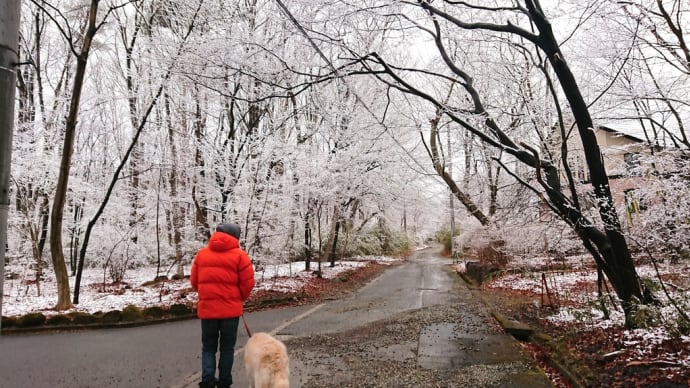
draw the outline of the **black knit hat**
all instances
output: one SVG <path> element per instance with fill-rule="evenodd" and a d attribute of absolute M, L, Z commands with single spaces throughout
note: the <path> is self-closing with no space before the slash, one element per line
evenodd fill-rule
<path fill-rule="evenodd" d="M 216 227 L 216 231 L 218 232 L 222 232 L 230 235 L 238 239 L 240 238 L 241 231 L 241 227 L 239 225 L 232 223 L 221 223 Z"/>

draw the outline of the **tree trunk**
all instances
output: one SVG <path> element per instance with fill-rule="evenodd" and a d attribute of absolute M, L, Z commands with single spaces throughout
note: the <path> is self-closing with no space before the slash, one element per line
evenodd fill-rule
<path fill-rule="evenodd" d="M 194 220 L 195 230 L 195 239 L 207 240 L 210 236 L 209 232 L 210 228 L 208 217 L 207 202 L 205 192 L 201 191 L 204 186 L 198 184 L 198 179 L 205 183 L 205 164 L 200 145 L 204 143 L 205 124 L 202 118 L 202 114 L 199 100 L 200 98 L 197 93 L 196 106 L 196 110 L 194 127 L 195 151 L 195 165 L 199 173 L 199 179 L 195 176 L 193 181 L 192 194 L 195 207 L 195 216 Z"/>
<path fill-rule="evenodd" d="M 80 245 L 81 229 L 79 225 L 81 222 L 83 215 L 83 205 L 85 202 L 85 198 L 80 202 L 75 204 L 73 210 L 74 216 L 73 218 L 74 226 L 71 230 L 70 237 L 70 268 L 72 272 L 72 275 L 75 275 L 77 270 L 78 264 L 78 254 Z"/>
<path fill-rule="evenodd" d="M 591 246 L 595 261 L 609 278 L 620 300 L 626 316 L 626 324 L 630 325 L 630 316 L 633 300 L 638 299 L 644 303 L 649 302 L 643 293 L 627 243 L 620 229 L 620 223 L 614 208 L 607 175 L 593 129 L 593 122 L 576 81 L 561 52 L 552 31 L 550 23 L 543 14 L 538 0 L 525 0 L 527 14 L 540 34 L 522 29 L 513 24 L 471 23 L 464 22 L 435 7 L 427 0 L 418 4 L 430 13 L 435 29 L 436 44 L 447 66 L 466 82 L 462 85 L 470 95 L 475 105 L 475 113 L 486 116 L 485 124 L 491 131 L 494 137 L 490 137 L 449 110 L 444 110 L 453 120 L 488 144 L 508 152 L 522 162 L 535 168 L 538 179 L 548 197 L 547 204 L 560 216 L 570 224 L 583 241 L 586 247 Z M 557 76 L 571 108 L 583 146 L 599 210 L 599 214 L 604 226 L 604 233 L 596 228 L 562 192 L 559 174 L 551 162 L 540 160 L 536 151 L 521 142 L 523 148 L 531 150 L 531 154 L 522 150 L 498 126 L 485 111 L 469 76 L 456 66 L 445 51 L 441 37 L 441 25 L 438 21 L 438 16 L 463 29 L 493 31 L 515 35 L 534 43 L 545 53 Z M 375 54 L 371 54 L 397 82 L 405 86 L 406 90 L 433 102 L 440 109 L 446 108 L 443 104 L 408 84 L 398 76 Z"/>
<path fill-rule="evenodd" d="M 571 107 L 583 147 L 596 200 L 599 206 L 599 214 L 604 225 L 604 236 L 592 236 L 590 228 L 584 228 L 585 236 L 592 241 L 600 253 L 605 264 L 602 269 L 610 280 L 622 302 L 622 306 L 628 319 L 635 298 L 644 303 L 649 302 L 643 293 L 636 270 L 615 209 L 610 189 L 608 176 L 603 162 L 603 158 L 593 130 L 594 125 L 586 104 L 575 79 L 560 50 L 549 23 L 540 11 L 533 7 L 529 7 L 530 13 L 540 33 L 539 40 L 540 47 L 544 50 L 559 80 L 566 97 Z"/>
<path fill-rule="evenodd" d="M 305 220 L 304 231 L 304 244 L 305 266 L 305 270 L 310 270 L 311 261 L 312 255 L 312 249 L 311 244 L 312 236 L 310 223 L 308 214 Z"/>
<path fill-rule="evenodd" d="M 177 167 L 178 163 L 175 159 L 177 155 L 177 149 L 174 137 L 174 131 L 171 113 L 169 97 L 166 93 L 164 96 L 164 104 L 167 121 L 168 133 L 168 140 L 170 148 L 170 157 L 173 163 L 171 163 L 168 182 L 170 191 L 170 197 L 172 201 L 171 206 L 170 215 L 171 219 L 168 225 L 171 225 L 172 243 L 175 253 L 175 262 L 177 265 L 177 275 L 180 277 L 184 276 L 182 262 L 183 255 L 182 244 L 182 235 L 181 230 L 183 223 L 182 207 L 178 198 L 178 171 Z M 186 126 L 186 117 L 183 116 L 179 121 L 183 127 Z"/>
<path fill-rule="evenodd" d="M 81 51 L 77 57 L 77 64 L 69 110 L 66 122 L 59 173 L 51 214 L 50 233 L 50 243 L 52 260 L 56 278 L 58 299 L 55 308 L 60 311 L 71 308 L 69 283 L 63 250 L 62 239 L 63 214 L 67 195 L 69 177 L 76 133 L 76 128 L 80 101 L 87 63 L 92 41 L 97 31 L 96 24 L 96 18 L 99 4 L 99 0 L 92 0 L 90 6 L 87 25 Z"/>
<path fill-rule="evenodd" d="M 431 121 L 430 132 L 430 139 L 431 157 L 433 165 L 437 173 L 444 181 L 451 191 L 473 217 L 474 217 L 483 225 L 488 225 L 490 221 L 472 200 L 468 195 L 463 192 L 441 162 L 438 146 L 438 125 L 443 114 L 442 108 L 437 108 L 436 115 Z"/>
<path fill-rule="evenodd" d="M 0 3 L 0 314 L 1 316 L 3 301 L 5 256 L 7 244 L 7 224 L 10 200 L 9 192 L 12 140 L 14 117 L 16 74 L 14 69 L 18 62 L 18 50 L 20 15 L 21 4 L 19 0 L 6 0 Z"/>
<path fill-rule="evenodd" d="M 332 247 L 337 240 L 336 236 L 338 228 L 337 226 L 339 222 L 340 215 L 339 205 L 335 204 L 333 209 L 332 220 L 331 219 L 329 234 L 327 242 L 324 249 L 323 256 L 320 262 L 331 262 L 331 256 L 334 255 Z"/>
<path fill-rule="evenodd" d="M 342 222 L 343 221 L 339 220 L 335 223 L 335 228 L 333 240 L 331 247 L 330 260 L 330 267 L 335 267 L 336 254 L 336 250 L 338 242 L 340 229 L 341 229 Z"/>
<path fill-rule="evenodd" d="M 134 14 L 134 30 L 130 41 L 128 42 L 124 39 L 126 27 L 122 27 L 123 43 L 126 44 L 125 74 L 128 96 L 128 104 L 131 127 L 135 130 L 139 127 L 139 86 L 134 82 L 135 70 L 135 65 L 132 57 L 137 40 L 142 24 L 147 22 L 142 20 L 141 11 L 137 10 Z M 129 194 L 130 204 L 129 227 L 134 231 L 131 236 L 131 241 L 136 244 L 138 241 L 138 233 L 135 227 L 139 221 L 139 217 L 138 213 L 140 198 L 140 190 L 141 182 L 139 168 L 143 158 L 143 153 L 139 146 L 135 146 L 131 153 L 130 164 L 130 190 Z"/>
<path fill-rule="evenodd" d="M 305 266 L 305 270 L 310 270 L 311 263 L 312 257 L 312 238 L 311 217 L 314 212 L 314 207 L 315 205 L 313 200 L 309 199 L 307 202 L 307 208 L 304 220 L 304 244 Z"/>
<path fill-rule="evenodd" d="M 161 252 L 160 229 L 160 194 L 162 183 L 162 173 L 159 169 L 159 175 L 157 191 L 156 206 L 156 219 L 155 223 L 156 241 L 156 247 L 157 251 L 156 260 L 156 274 L 154 279 L 158 279 L 160 275 L 161 265 Z"/>

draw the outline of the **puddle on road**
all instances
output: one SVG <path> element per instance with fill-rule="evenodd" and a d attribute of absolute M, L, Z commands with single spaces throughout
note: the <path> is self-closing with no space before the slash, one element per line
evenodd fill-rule
<path fill-rule="evenodd" d="M 427 326 L 420 333 L 417 364 L 421 367 L 432 369 L 448 369 L 471 365 L 509 363 L 522 360 L 521 351 L 511 338 L 503 334 L 472 334 L 460 332 L 458 324 L 448 323 L 441 323 Z"/>

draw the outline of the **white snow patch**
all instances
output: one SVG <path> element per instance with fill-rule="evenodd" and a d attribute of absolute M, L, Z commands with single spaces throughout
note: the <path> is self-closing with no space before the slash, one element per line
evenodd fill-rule
<path fill-rule="evenodd" d="M 91 313 L 122 309 L 130 304 L 140 307 L 163 306 L 177 303 L 196 302 L 197 294 L 191 287 L 188 278 L 163 282 L 152 286 L 141 286 L 155 278 L 156 268 L 139 268 L 127 270 L 122 284 L 111 284 L 109 277 L 104 278 L 103 269 L 85 269 L 82 276 L 80 291 L 79 304 L 72 309 L 64 312 L 77 311 Z M 33 312 L 41 312 L 48 316 L 58 314 L 53 309 L 57 301 L 57 286 L 51 273 L 46 271 L 46 279 L 40 283 L 41 293 L 40 297 L 35 284 L 27 283 L 28 278 L 6 279 L 4 283 L 4 293 L 2 311 L 2 316 L 18 316 Z M 317 262 L 311 262 L 311 271 L 305 271 L 305 261 L 285 264 L 273 264 L 265 266 L 255 274 L 256 284 L 255 291 L 264 290 L 272 290 L 284 292 L 298 291 L 314 276 L 311 272 L 317 268 Z M 321 263 L 322 276 L 328 279 L 337 278 L 340 274 L 373 262 L 386 265 L 401 261 L 399 259 L 380 256 L 355 257 L 349 261 L 338 261 L 334 267 L 329 267 L 329 263 Z M 75 277 L 69 277 L 70 289 L 73 294 Z"/>

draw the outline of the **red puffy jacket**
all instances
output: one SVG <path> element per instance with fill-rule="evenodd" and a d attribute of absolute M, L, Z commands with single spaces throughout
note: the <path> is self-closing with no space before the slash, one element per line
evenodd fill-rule
<path fill-rule="evenodd" d="M 222 232 L 214 232 L 207 245 L 198 252 L 193 261 L 190 280 L 193 288 L 198 291 L 197 316 L 202 319 L 221 319 L 238 317 L 243 314 L 243 303 L 249 296 L 255 284 L 253 267 L 246 252 L 241 249 L 237 238 Z"/>

